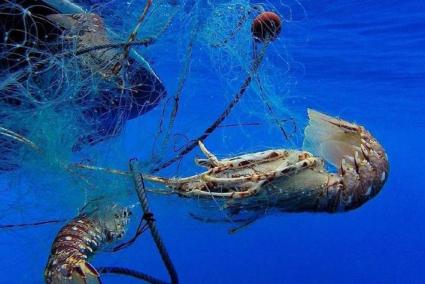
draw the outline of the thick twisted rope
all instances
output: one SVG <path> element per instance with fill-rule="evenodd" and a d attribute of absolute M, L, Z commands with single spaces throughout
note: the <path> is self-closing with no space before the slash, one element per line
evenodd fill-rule
<path fill-rule="evenodd" d="M 161 238 L 156 226 L 153 214 L 150 211 L 147 199 L 145 187 L 142 175 L 138 172 L 137 160 L 134 159 L 130 161 L 130 172 L 133 177 L 138 198 L 140 202 L 143 212 L 143 218 L 146 222 L 150 230 L 151 234 L 161 256 L 163 262 L 169 274 L 170 278 L 172 284 L 178 284 L 178 276 L 167 250 Z M 117 274 L 129 276 L 153 284 L 163 284 L 168 283 L 147 274 L 134 270 L 122 267 L 101 267 L 97 269 L 100 274 Z M 137 234 L 133 241 L 137 238 Z"/>
<path fill-rule="evenodd" d="M 268 46 L 268 43 L 266 43 L 261 50 L 259 54 L 256 54 L 256 49 L 254 45 L 254 52 L 251 67 L 247 76 L 240 87 L 238 91 L 232 99 L 218 118 L 199 136 L 194 139 L 187 145 L 174 157 L 160 164 L 151 170 L 152 173 L 155 173 L 161 170 L 170 166 L 181 159 L 190 152 L 198 145 L 198 141 L 202 142 L 209 137 L 209 135 L 217 129 L 222 122 L 226 119 L 243 96 L 248 88 L 251 82 L 262 62 L 264 58 L 265 52 Z"/>
<path fill-rule="evenodd" d="M 153 239 L 156 245 L 161 256 L 163 262 L 168 272 L 170 277 L 171 283 L 175 284 L 178 283 L 178 276 L 167 250 L 163 242 L 157 229 L 153 215 L 150 211 L 145 190 L 143 178 L 139 171 L 138 172 L 137 160 L 134 159 L 130 161 L 130 171 L 133 175 L 135 185 L 137 194 L 144 214 L 144 217 L 147 222 Z"/>
<path fill-rule="evenodd" d="M 145 281 L 152 284 L 164 284 L 168 283 L 161 280 L 144 273 L 134 270 L 126 268 L 120 267 L 101 267 L 96 270 L 101 274 L 117 274 L 121 275 L 130 276 L 137 279 Z"/>

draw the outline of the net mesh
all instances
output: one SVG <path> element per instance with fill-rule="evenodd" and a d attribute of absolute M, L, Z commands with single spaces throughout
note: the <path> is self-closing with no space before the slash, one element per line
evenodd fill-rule
<path fill-rule="evenodd" d="M 222 157 L 272 148 L 300 146 L 300 119 L 289 111 L 290 91 L 296 83 L 296 77 L 302 69 L 287 52 L 289 43 L 284 40 L 286 24 L 291 23 L 295 28 L 305 16 L 301 5 L 296 2 L 253 4 L 245 0 L 223 1 L 187 1 L 157 0 L 150 5 L 143 1 L 74 1 L 81 7 L 81 11 L 65 5 L 60 1 L 5 0 L 0 5 L 0 26 L 4 35 L 0 40 L 0 126 L 5 129 L 0 137 L 0 169 L 4 192 L 0 216 L 3 224 L 53 219 L 72 218 L 88 203 L 101 202 L 134 205 L 136 201 L 130 179 L 124 175 L 115 175 L 105 171 L 84 170 L 79 165 L 127 170 L 128 158 L 135 157 L 140 159 L 143 172 L 158 170 L 162 176 L 185 176 L 201 172 L 193 163 L 193 158 L 201 154 L 197 148 L 183 155 L 179 155 L 215 121 L 240 90 L 260 53 L 264 55 L 243 96 L 237 104 L 211 132 L 206 143 L 215 154 Z M 261 11 L 270 10 L 280 14 L 283 22 L 283 32 L 279 38 L 266 46 L 254 40 L 251 31 L 252 21 Z M 195 207 L 190 206 L 190 212 L 202 208 L 213 209 L 224 219 L 220 202 L 199 201 Z M 174 163 L 158 168 L 174 159 Z M 154 190 L 158 185 L 148 185 Z"/>

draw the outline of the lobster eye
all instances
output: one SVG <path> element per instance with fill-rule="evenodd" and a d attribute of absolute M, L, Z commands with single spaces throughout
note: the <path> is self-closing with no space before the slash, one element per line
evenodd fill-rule
<path fill-rule="evenodd" d="M 106 235 L 106 239 L 108 243 L 109 242 L 113 241 L 114 237 L 113 233 L 111 231 L 107 231 Z"/>
<path fill-rule="evenodd" d="M 123 211 L 123 217 L 127 218 L 128 217 L 132 215 L 132 212 L 130 210 L 126 209 Z"/>

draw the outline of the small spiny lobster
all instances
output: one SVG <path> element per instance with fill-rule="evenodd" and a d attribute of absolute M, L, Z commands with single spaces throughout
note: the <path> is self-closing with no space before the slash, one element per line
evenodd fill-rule
<path fill-rule="evenodd" d="M 51 251 L 45 271 L 45 282 L 58 284 L 73 283 L 101 283 L 98 271 L 87 261 L 89 257 L 93 256 L 96 251 L 108 243 L 112 243 L 124 236 L 131 212 L 126 208 L 120 207 L 115 205 L 87 214 L 81 214 L 63 227 L 61 229 L 53 242 Z"/>

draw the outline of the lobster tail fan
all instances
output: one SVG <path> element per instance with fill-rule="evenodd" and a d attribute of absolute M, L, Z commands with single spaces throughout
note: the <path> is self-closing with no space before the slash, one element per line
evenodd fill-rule
<path fill-rule="evenodd" d="M 311 109 L 308 110 L 309 123 L 304 132 L 304 136 L 303 149 L 323 158 L 335 167 L 339 167 L 343 158 L 347 156 L 353 157 L 358 147 L 361 143 L 361 138 L 359 134 L 357 125 L 338 119 L 329 116 Z"/>

